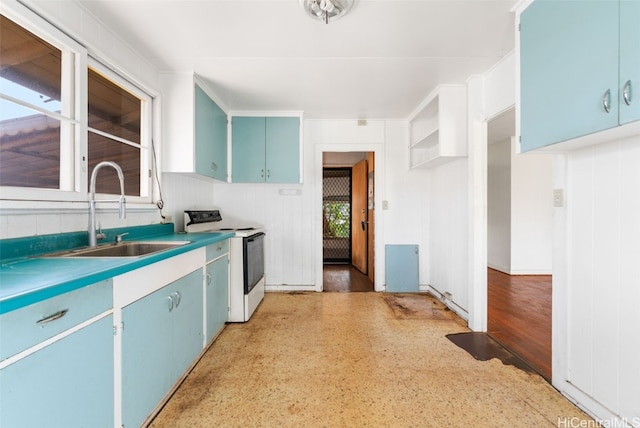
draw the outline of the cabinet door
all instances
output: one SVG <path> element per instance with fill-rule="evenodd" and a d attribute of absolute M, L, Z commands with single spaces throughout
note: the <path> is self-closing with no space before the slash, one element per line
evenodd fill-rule
<path fill-rule="evenodd" d="M 195 85 L 195 169 L 196 173 L 221 180 L 226 181 L 227 177 L 227 118 L 225 113 L 220 108 L 199 86 Z"/>
<path fill-rule="evenodd" d="M 620 5 L 620 91 L 622 95 L 625 88 L 628 95 L 628 103 L 621 94 L 620 107 L 620 124 L 624 124 L 636 120 L 640 120 L 640 2 L 636 0 L 621 0 Z"/>
<path fill-rule="evenodd" d="M 193 361 L 203 348 L 203 315 L 202 270 L 201 268 L 173 283 L 173 293 L 177 293 L 176 304 L 172 312 L 172 351 L 173 357 L 171 386 L 175 383 Z"/>
<path fill-rule="evenodd" d="M 113 316 L 108 316 L 0 370 L 0 400 L 2 407 L 0 414 L 0 427 L 114 427 L 114 385 Z"/>
<path fill-rule="evenodd" d="M 521 14 L 520 48 L 521 70 L 521 151 L 530 150 L 616 126 L 618 121 L 618 2 L 607 0 L 588 0 L 572 1 L 536 0 Z M 606 113 L 603 106 L 603 96 L 610 90 L 610 112 Z"/>
<path fill-rule="evenodd" d="M 300 182 L 300 121 L 298 117 L 268 117 L 266 120 L 266 152 L 265 156 L 266 174 L 266 181 L 276 183 L 296 183 Z"/>
<path fill-rule="evenodd" d="M 207 310 L 206 317 L 207 321 L 206 326 L 206 342 L 209 343 L 218 333 L 224 326 L 228 317 L 229 282 L 228 259 L 227 255 L 207 265 L 206 268 L 207 277 L 206 284 L 206 302 Z"/>
<path fill-rule="evenodd" d="M 122 317 L 124 328 L 122 336 L 122 422 L 125 427 L 137 427 L 142 423 L 164 396 L 172 385 L 172 315 L 173 305 L 170 295 L 174 290 L 171 286 L 167 286 L 123 308 Z"/>
<path fill-rule="evenodd" d="M 232 122 L 232 182 L 265 182 L 265 117 L 233 117 Z"/>

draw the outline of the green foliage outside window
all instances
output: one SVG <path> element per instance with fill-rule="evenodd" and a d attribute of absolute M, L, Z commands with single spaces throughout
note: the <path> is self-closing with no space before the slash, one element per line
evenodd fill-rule
<path fill-rule="evenodd" d="M 324 202 L 325 227 L 325 236 L 348 238 L 350 233 L 350 204 L 342 202 Z"/>

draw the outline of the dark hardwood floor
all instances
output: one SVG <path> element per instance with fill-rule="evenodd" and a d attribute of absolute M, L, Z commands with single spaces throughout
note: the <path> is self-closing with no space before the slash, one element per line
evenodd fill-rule
<path fill-rule="evenodd" d="M 509 275 L 493 269 L 488 269 L 488 334 L 493 338 L 526 361 L 529 365 L 546 379 L 551 381 L 551 321 L 552 283 L 550 275 Z"/>
<path fill-rule="evenodd" d="M 325 264 L 323 270 L 323 291 L 328 292 L 368 292 L 374 290 L 373 284 L 366 275 L 362 274 L 359 270 L 349 264 Z"/>

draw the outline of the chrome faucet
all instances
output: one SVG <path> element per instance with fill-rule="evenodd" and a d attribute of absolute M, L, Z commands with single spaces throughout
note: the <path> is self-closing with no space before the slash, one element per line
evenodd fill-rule
<path fill-rule="evenodd" d="M 97 245 L 97 240 L 95 224 L 95 204 L 98 202 L 119 202 L 119 218 L 123 220 L 126 216 L 124 185 L 124 178 L 123 173 L 119 165 L 114 162 L 108 161 L 102 161 L 95 166 L 91 174 L 89 200 L 89 214 L 88 237 L 89 246 L 93 247 Z M 97 174 L 100 169 L 105 166 L 109 166 L 115 169 L 118 175 L 121 193 L 119 199 L 105 200 L 95 201 L 95 187 Z"/>

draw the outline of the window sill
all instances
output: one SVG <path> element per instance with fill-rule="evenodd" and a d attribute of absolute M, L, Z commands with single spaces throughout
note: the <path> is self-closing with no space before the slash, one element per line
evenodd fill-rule
<path fill-rule="evenodd" d="M 88 212 L 88 201 L 80 201 L 76 202 L 66 201 L 33 201 L 11 200 L 0 200 L 0 214 L 22 214 L 55 213 L 57 214 L 68 213 Z M 159 210 L 155 203 L 126 202 L 126 208 L 127 212 L 151 212 Z M 97 210 L 118 210 L 118 202 L 104 202 L 96 205 Z"/>

